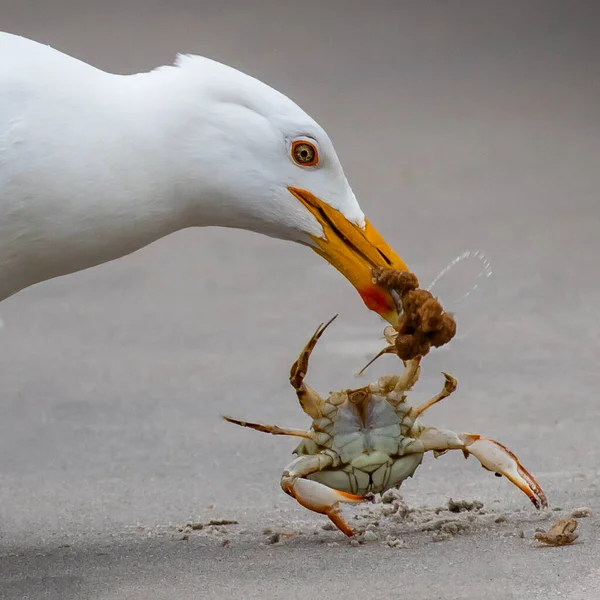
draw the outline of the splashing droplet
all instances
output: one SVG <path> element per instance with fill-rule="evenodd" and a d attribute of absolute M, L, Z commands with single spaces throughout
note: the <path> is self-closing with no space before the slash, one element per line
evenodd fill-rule
<path fill-rule="evenodd" d="M 452 260 L 445 268 L 440 271 L 426 289 L 441 299 L 443 305 L 449 308 L 453 305 L 460 304 L 477 290 L 483 282 L 492 275 L 491 263 L 481 250 L 464 252 Z M 460 264 L 462 266 L 449 278 L 445 276 L 450 272 Z M 445 286 L 440 286 L 441 281 L 445 282 Z M 457 289 L 462 291 L 456 293 Z"/>

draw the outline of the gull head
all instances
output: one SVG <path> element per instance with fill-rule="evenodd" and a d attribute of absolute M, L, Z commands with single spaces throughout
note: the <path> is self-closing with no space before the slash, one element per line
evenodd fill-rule
<path fill-rule="evenodd" d="M 177 57 L 171 94 L 177 94 L 181 127 L 177 133 L 179 148 L 177 154 L 184 173 L 180 180 L 186 196 L 204 221 L 215 225 L 245 229 L 308 246 L 338 270 L 356 289 L 368 307 L 393 324 L 397 318 L 396 304 L 388 291 L 373 283 L 372 272 L 373 267 L 408 268 L 365 216 L 349 184 L 331 140 L 323 128 L 291 99 L 262 82 L 237 70 L 206 58 L 186 55 Z"/>

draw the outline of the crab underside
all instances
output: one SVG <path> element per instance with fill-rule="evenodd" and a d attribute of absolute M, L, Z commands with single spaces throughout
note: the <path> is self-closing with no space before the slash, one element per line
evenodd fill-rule
<path fill-rule="evenodd" d="M 225 417 L 228 422 L 275 435 L 295 436 L 303 439 L 294 452 L 298 456 L 284 470 L 281 480 L 282 489 L 307 509 L 326 515 L 348 537 L 355 533 L 341 515 L 340 504 L 362 502 L 391 488 L 398 488 L 405 479 L 412 476 L 422 461 L 425 453 L 431 450 L 436 458 L 450 450 L 461 450 L 466 459 L 472 455 L 488 470 L 500 477 L 504 476 L 523 491 L 538 509 L 547 507 L 547 500 L 540 486 L 512 452 L 498 442 L 473 433 L 459 433 L 424 425 L 419 419 L 428 409 L 454 392 L 458 382 L 451 376 L 444 373 L 445 382 L 442 390 L 432 398 L 415 407 L 407 403 L 407 394 L 419 379 L 421 356 L 404 362 L 403 374 L 382 376 L 377 382 L 358 388 L 334 392 L 324 399 L 305 382 L 310 356 L 317 342 L 334 317 L 326 325 L 321 324 L 302 351 L 290 371 L 290 382 L 296 391 L 302 409 L 312 420 L 311 428 L 305 430 L 253 423 Z M 394 332 L 385 331 L 389 342 Z"/>

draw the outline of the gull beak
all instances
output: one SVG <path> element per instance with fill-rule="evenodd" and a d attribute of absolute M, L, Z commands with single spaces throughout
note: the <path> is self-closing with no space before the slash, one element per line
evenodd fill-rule
<path fill-rule="evenodd" d="M 313 250 L 333 266 L 355 287 L 368 308 L 377 313 L 392 325 L 398 325 L 398 313 L 396 304 L 389 291 L 373 283 L 372 268 L 383 267 L 407 271 L 408 267 L 387 243 L 367 219 L 363 228 L 347 220 L 341 212 L 333 208 L 306 190 L 290 187 L 289 191 L 305 206 L 322 226 L 325 237 L 310 236 L 314 244 Z"/>

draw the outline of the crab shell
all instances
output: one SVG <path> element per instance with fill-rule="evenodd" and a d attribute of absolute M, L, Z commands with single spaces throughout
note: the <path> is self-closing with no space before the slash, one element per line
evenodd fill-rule
<path fill-rule="evenodd" d="M 333 458 L 332 467 L 307 475 L 307 479 L 316 481 L 336 490 L 363 496 L 372 493 L 377 494 L 394 487 L 399 487 L 404 480 L 412 476 L 423 460 L 424 452 L 415 452 L 413 444 L 425 427 L 410 416 L 411 407 L 406 401 L 406 394 L 393 391 L 391 377 L 381 377 L 378 381 L 364 388 L 332 393 L 325 401 L 321 418 L 314 419 L 311 428 L 313 439 L 304 439 L 293 452 L 299 456 L 313 455 L 325 451 Z M 405 455 L 404 451 L 410 444 L 412 452 Z"/>

